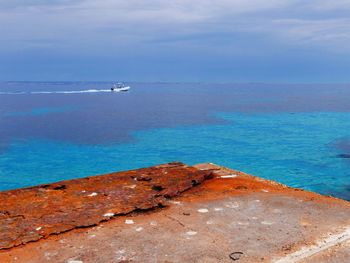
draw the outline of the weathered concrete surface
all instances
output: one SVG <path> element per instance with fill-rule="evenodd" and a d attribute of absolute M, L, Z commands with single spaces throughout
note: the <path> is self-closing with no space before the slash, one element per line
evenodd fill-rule
<path fill-rule="evenodd" d="M 350 256 L 350 239 L 347 240 L 347 241 L 339 243 L 333 246 L 328 249 L 315 254 L 305 259 L 300 261 L 300 263 L 306 263 L 321 262 L 334 263 L 345 262 L 349 262 Z"/>
<path fill-rule="evenodd" d="M 21 246 L 0 252 L 0 262 L 68 262 L 72 261 L 95 262 L 228 262 L 259 262 L 349 262 L 350 218 L 350 203 L 341 200 L 295 189 L 247 175 L 240 172 L 212 165 L 198 165 L 197 169 L 213 174 L 215 178 L 207 180 L 176 197 L 163 202 L 170 204 L 167 207 L 145 212 L 136 212 L 123 216 L 119 216 L 90 228 L 80 228 Z"/>
<path fill-rule="evenodd" d="M 211 174 L 210 171 L 201 171 L 180 163 L 172 163 L 155 167 L 91 177 L 80 179 L 64 181 L 57 183 L 10 191 L 0 192 L 0 249 L 9 248 L 37 240 L 52 234 L 56 234 L 70 230 L 74 228 L 91 226 L 115 216 L 129 213 L 136 210 L 145 210 L 164 205 L 166 198 L 173 197 L 199 183 Z"/>

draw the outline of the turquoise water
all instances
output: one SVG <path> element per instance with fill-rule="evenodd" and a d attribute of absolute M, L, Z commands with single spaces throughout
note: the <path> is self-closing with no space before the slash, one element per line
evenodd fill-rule
<path fill-rule="evenodd" d="M 132 133 L 136 140 L 128 143 L 119 143 L 112 145 L 97 145 L 91 146 L 51 141 L 31 140 L 12 143 L 6 155 L 0 155 L 0 182 L 3 188 L 13 188 L 32 185 L 34 183 L 41 183 L 119 170 L 125 170 L 168 162 L 176 160 L 191 164 L 203 162 L 212 162 L 237 169 L 266 178 L 275 180 L 294 187 L 299 187 L 325 194 L 330 194 L 349 199 L 349 191 L 350 165 L 349 160 L 336 157 L 341 153 L 334 145 L 340 140 L 349 136 L 350 126 L 350 113 L 328 112 L 319 112 L 315 113 L 267 113 L 261 114 L 223 113 L 215 114 L 219 118 L 225 119 L 228 123 L 217 125 L 198 125 L 183 127 L 154 129 Z"/>
<path fill-rule="evenodd" d="M 119 94 L 106 93 L 109 83 L 15 83 L 0 85 L 0 155 L 0 191 L 68 179 L 137 168 L 175 161 L 179 161 L 189 164 L 212 162 L 297 187 L 350 200 L 350 97 L 350 88 L 346 86 L 286 86 L 272 85 L 146 84 L 133 84 L 131 93 Z M 88 94 L 82 89 L 86 87 L 105 91 Z M 31 94 L 24 89 L 37 91 L 45 90 L 42 94 Z"/>

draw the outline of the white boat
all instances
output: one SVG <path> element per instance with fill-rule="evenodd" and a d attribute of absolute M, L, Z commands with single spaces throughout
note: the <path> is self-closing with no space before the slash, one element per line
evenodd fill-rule
<path fill-rule="evenodd" d="M 117 83 L 116 85 L 115 83 L 111 89 L 111 91 L 115 91 L 117 92 L 122 91 L 124 92 L 129 90 L 130 88 L 130 86 L 126 86 L 122 83 Z"/>

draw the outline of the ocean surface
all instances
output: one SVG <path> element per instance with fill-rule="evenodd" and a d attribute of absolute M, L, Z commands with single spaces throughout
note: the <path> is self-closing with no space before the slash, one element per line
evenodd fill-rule
<path fill-rule="evenodd" d="M 174 161 L 180 161 L 190 164 L 211 162 L 226 166 L 269 179 L 276 180 L 293 187 L 297 187 L 350 200 L 350 85 L 330 84 L 289 85 L 283 84 L 215 84 L 151 83 L 125 83 L 131 86 L 130 92 L 109 92 L 112 83 L 72 82 L 39 83 L 29 82 L 0 82 L 0 191 L 62 180 L 137 168 Z"/>

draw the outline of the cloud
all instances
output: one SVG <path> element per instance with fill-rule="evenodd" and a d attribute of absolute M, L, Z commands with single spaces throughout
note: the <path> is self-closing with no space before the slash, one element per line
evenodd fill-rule
<path fill-rule="evenodd" d="M 30 49 L 53 49 L 63 52 L 90 52 L 94 50 L 106 51 L 136 47 L 146 48 L 150 45 L 178 45 L 178 49 L 197 46 L 213 50 L 217 48 L 219 42 L 221 47 L 226 45 L 226 51 L 245 50 L 250 44 L 253 48 L 260 43 L 248 43 L 255 37 L 257 41 L 269 41 L 275 45 L 279 43 L 282 47 L 299 47 L 324 49 L 330 52 L 349 52 L 350 23 L 348 18 L 350 14 L 350 0 L 312 0 L 308 1 L 296 0 L 189 0 L 128 0 L 81 0 L 77 1 L 59 0 L 33 0 L 29 1 L 11 0 L 0 0 L 0 32 L 2 39 L 0 46 L 3 51 L 14 51 Z"/>
<path fill-rule="evenodd" d="M 273 22 L 278 29 L 279 27 L 279 35 L 284 38 L 295 43 L 299 43 L 299 45 L 318 45 L 335 48 L 345 49 L 345 51 L 350 51 L 349 46 L 344 44 L 350 43 L 350 19 L 332 19 L 316 20 L 294 19 L 283 19 L 279 20 L 274 20 Z"/>
<path fill-rule="evenodd" d="M 32 7 L 37 6 L 35 7 L 42 6 L 51 6 L 68 5 L 74 2 L 70 0 L 25 0 L 27 1 L 19 0 L 0 0 L 0 6 L 2 9 L 9 8 L 25 8 Z M 75 0 L 75 3 L 80 1 Z"/>
<path fill-rule="evenodd" d="M 322 0 L 320 1 L 310 1 L 310 3 L 309 4 L 305 4 L 310 8 L 315 10 L 324 11 L 333 11 L 346 10 L 344 9 L 350 10 L 350 0 L 338 0 L 330 1 Z"/>

